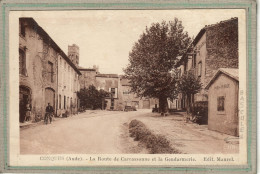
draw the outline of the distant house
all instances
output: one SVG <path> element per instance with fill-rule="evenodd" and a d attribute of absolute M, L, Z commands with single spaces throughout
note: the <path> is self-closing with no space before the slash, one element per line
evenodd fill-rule
<path fill-rule="evenodd" d="M 119 77 L 117 74 L 98 74 L 95 76 L 96 80 L 96 87 L 98 90 L 102 89 L 106 91 L 111 93 L 111 95 L 110 96 L 106 98 L 107 104 L 107 108 L 105 109 L 117 110 L 121 110 L 121 109 L 118 103 L 119 101 L 118 95 Z"/>
<path fill-rule="evenodd" d="M 177 69 L 179 69 L 179 74 L 181 75 L 184 73 L 189 72 L 193 73 L 196 77 L 200 78 L 202 85 L 202 89 L 199 93 L 195 94 L 192 98 L 192 103 L 201 102 L 208 102 L 208 92 L 205 88 L 208 83 L 215 73 L 219 68 L 238 68 L 238 18 L 231 18 L 231 19 L 219 22 L 219 23 L 211 25 L 206 25 L 198 34 L 195 38 L 188 50 L 182 57 L 176 65 Z M 182 109 L 186 108 L 186 97 L 179 93 L 177 104 L 177 109 Z"/>
<path fill-rule="evenodd" d="M 152 109 L 157 104 L 158 107 L 158 100 L 145 97 L 139 98 L 136 93 L 131 92 L 131 88 L 130 84 L 128 80 L 122 76 L 117 74 L 105 74 L 99 73 L 97 69 L 95 67 L 93 68 L 85 68 L 87 69 L 81 68 L 79 69 L 82 74 L 80 78 L 80 89 L 87 88 L 91 85 L 94 85 L 97 89 L 98 90 L 104 90 L 112 94 L 105 98 L 106 102 L 106 108 L 104 109 L 119 110 L 124 110 L 126 106 L 129 106 L 134 107 L 137 109 Z"/>
<path fill-rule="evenodd" d="M 142 98 L 138 97 L 136 93 L 131 92 L 131 86 L 129 80 L 122 76 L 120 77 L 119 90 L 119 104 L 124 106 L 122 107 L 124 108 L 127 106 L 135 107 L 137 109 L 151 109 L 155 107 L 156 104 L 158 107 L 158 99 L 143 97 Z"/>
<path fill-rule="evenodd" d="M 91 85 L 97 86 L 96 85 L 96 75 L 99 74 L 98 69 L 94 68 L 84 68 L 80 67 L 79 70 L 80 71 L 82 75 L 80 77 L 80 87 L 81 89 L 86 88 L 87 88 Z"/>
<path fill-rule="evenodd" d="M 238 101 L 239 79 L 239 74 L 238 69 L 224 68 L 220 68 L 209 82 L 206 87 L 208 91 L 208 129 L 217 131 L 231 135 L 235 136 L 239 136 L 238 111 L 239 113 L 238 106 Z"/>

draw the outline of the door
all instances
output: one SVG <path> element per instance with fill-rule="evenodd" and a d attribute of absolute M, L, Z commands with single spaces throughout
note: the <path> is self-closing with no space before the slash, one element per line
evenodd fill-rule
<path fill-rule="evenodd" d="M 45 108 L 48 104 L 49 102 L 50 104 L 53 108 L 55 111 L 55 94 L 54 90 L 50 88 L 46 88 L 45 91 Z"/>
<path fill-rule="evenodd" d="M 19 120 L 20 122 L 24 122 L 25 120 L 26 108 L 26 104 L 29 103 L 30 103 L 31 99 L 31 97 L 30 88 L 22 86 L 20 86 L 19 91 Z"/>

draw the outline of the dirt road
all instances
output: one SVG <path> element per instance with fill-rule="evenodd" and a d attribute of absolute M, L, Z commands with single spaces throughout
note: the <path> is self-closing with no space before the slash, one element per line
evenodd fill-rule
<path fill-rule="evenodd" d="M 144 114 L 151 113 L 151 110 L 140 110 L 135 112 L 106 111 L 89 111 L 85 113 L 82 113 L 76 116 L 65 118 L 61 118 L 48 125 L 41 124 L 27 129 L 22 129 L 20 133 L 21 140 L 20 142 L 21 148 L 20 150 L 22 154 L 60 154 L 58 153 L 67 154 L 75 153 L 86 154 L 107 154 L 130 153 L 127 149 L 135 149 L 131 146 L 137 146 L 137 142 L 127 142 L 132 140 L 128 136 L 128 131 L 125 123 L 129 122 L 132 118 L 144 115 Z"/>
<path fill-rule="evenodd" d="M 165 117 L 160 116 L 159 114 L 151 113 L 151 110 L 139 110 L 137 111 L 128 112 L 114 111 L 88 111 L 72 117 L 66 118 L 61 118 L 48 125 L 41 124 L 36 126 L 25 129 L 21 129 L 20 134 L 21 139 L 20 144 L 21 144 L 20 148 L 21 154 L 78 154 L 112 154 L 135 153 L 150 153 L 143 146 L 129 136 L 128 129 L 128 125 L 131 120 L 136 119 L 141 121 L 152 131 L 156 134 L 160 134 L 165 135 L 167 139 L 171 142 L 172 147 L 183 153 L 191 154 L 224 153 L 237 153 L 239 145 L 237 141 L 227 142 L 226 139 L 237 139 L 235 137 L 208 130 L 206 125 L 199 125 L 190 123 L 186 123 L 183 119 L 183 115 L 178 113 Z"/>

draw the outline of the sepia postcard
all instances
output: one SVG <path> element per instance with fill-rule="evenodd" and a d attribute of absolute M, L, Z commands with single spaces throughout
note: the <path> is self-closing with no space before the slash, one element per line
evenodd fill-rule
<path fill-rule="evenodd" d="M 195 173 L 256 173 L 256 103 L 255 76 L 256 68 L 255 33 L 256 5 L 254 1 L 202 2 L 198 1 L 126 2 L 62 1 L 48 2 L 18 2 L 2 1 L 1 15 L 2 29 L 1 44 L 2 58 L 0 62 L 1 68 L 1 129 L 2 133 L 1 138 L 1 172 L 73 173 L 77 172 L 102 173 Z"/>

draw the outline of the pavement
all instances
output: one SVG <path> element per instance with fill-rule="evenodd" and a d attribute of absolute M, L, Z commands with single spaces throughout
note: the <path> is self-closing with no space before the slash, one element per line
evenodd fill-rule
<path fill-rule="evenodd" d="M 194 154 L 198 153 L 202 154 L 213 153 L 237 153 L 239 144 L 235 143 L 231 144 L 225 140 L 228 138 L 237 138 L 228 135 L 213 131 L 208 130 L 206 125 L 199 125 L 192 123 L 186 123 L 184 119 L 185 113 L 177 113 L 164 117 L 163 117 L 156 113 L 152 113 L 151 110 L 141 110 L 128 112 L 118 111 L 109 111 L 96 110 L 90 111 L 66 118 L 56 118 L 52 124 L 45 125 L 42 121 L 27 127 L 25 126 L 20 129 L 20 148 L 21 154 L 114 154 L 137 153 L 142 154 L 149 153 L 148 150 L 139 143 L 129 136 L 128 125 L 132 119 L 137 119 L 141 121 L 152 131 L 156 134 L 164 135 L 171 143 L 172 147 L 178 149 L 181 153 Z"/>

